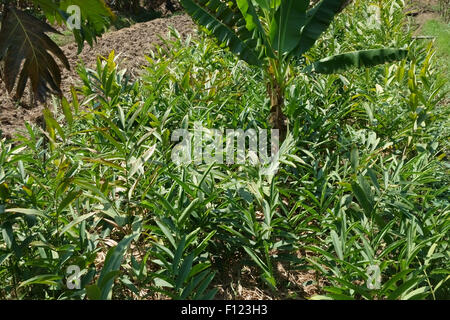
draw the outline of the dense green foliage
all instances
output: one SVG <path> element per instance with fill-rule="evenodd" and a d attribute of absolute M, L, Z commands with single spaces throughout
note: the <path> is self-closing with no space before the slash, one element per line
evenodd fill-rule
<path fill-rule="evenodd" d="M 271 101 L 271 111 L 268 120 L 272 128 L 278 129 L 280 134 L 280 140 L 284 141 L 288 130 L 284 113 L 286 88 L 289 82 L 295 77 L 297 72 L 292 72 L 292 61 L 296 60 L 297 64 L 307 62 L 297 59 L 307 54 L 322 35 L 329 28 L 335 17 L 345 9 L 351 1 L 343 0 L 324 0 L 313 2 L 306 0 L 236 0 L 232 1 L 218 0 L 180 0 L 187 13 L 199 24 L 204 27 L 217 38 L 220 44 L 224 45 L 241 59 L 252 65 L 260 66 L 264 72 L 264 80 L 267 84 L 267 93 Z M 373 48 L 369 50 L 348 52 L 331 56 L 308 65 L 304 70 L 309 73 L 336 73 L 354 67 L 372 66 L 406 58 L 407 50 L 395 48 Z"/>
<path fill-rule="evenodd" d="M 94 70 L 79 66 L 82 86 L 73 92 L 70 103 L 64 99 L 44 111 L 44 127 L 27 125 L 28 131 L 13 141 L 0 140 L 0 296 L 4 298 L 88 299 L 169 297 L 174 298 L 211 299 L 232 267 L 241 272 L 244 265 L 261 276 L 260 287 L 278 298 L 287 281 L 280 276 L 277 266 L 281 263 L 288 272 L 306 272 L 314 270 L 323 287 L 315 299 L 437 299 L 450 297 L 449 244 L 450 211 L 449 172 L 449 106 L 441 103 L 447 94 L 442 90 L 445 81 L 439 71 L 433 46 L 422 40 L 413 42 L 404 18 L 401 0 L 382 1 L 381 24 L 364 33 L 370 12 L 365 1 L 358 1 L 336 20 L 305 58 L 313 62 L 322 57 L 370 47 L 408 47 L 409 58 L 393 64 L 346 72 L 339 75 L 301 75 L 302 64 L 294 64 L 292 72 L 298 74 L 286 87 L 286 114 L 293 126 L 281 149 L 279 172 L 275 175 L 263 175 L 259 166 L 222 164 L 177 166 L 171 161 L 171 133 L 178 128 L 192 129 L 194 121 L 202 121 L 204 128 L 266 128 L 271 105 L 266 97 L 262 71 L 245 63 L 200 33 L 195 39 L 182 39 L 172 30 L 172 39 L 149 55 L 146 75 L 137 82 L 130 81 L 115 63 L 114 54 L 100 60 Z M 83 272 L 80 290 L 69 290 L 66 285 L 66 270 L 69 265 L 78 265 Z M 367 288 L 370 266 L 379 266 L 381 273 L 380 288 Z"/>

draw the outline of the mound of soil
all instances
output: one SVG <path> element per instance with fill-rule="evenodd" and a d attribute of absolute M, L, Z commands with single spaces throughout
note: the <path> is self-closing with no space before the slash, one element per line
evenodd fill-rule
<path fill-rule="evenodd" d="M 62 48 L 70 63 L 71 70 L 63 69 L 61 87 L 64 95 L 69 97 L 70 87 L 79 82 L 79 78 L 76 72 L 76 66 L 80 61 L 80 57 L 87 67 L 95 67 L 98 55 L 107 56 L 113 49 L 116 54 L 120 54 L 121 68 L 126 68 L 132 78 L 136 78 L 142 70 L 142 66 L 146 65 L 145 55 L 156 45 L 161 45 L 163 41 L 157 36 L 166 37 L 169 25 L 173 27 L 183 36 L 194 32 L 196 26 L 188 15 L 176 15 L 169 18 L 162 18 L 142 23 L 138 23 L 130 27 L 107 33 L 102 36 L 92 48 L 87 44 L 81 53 L 77 55 L 77 44 L 71 43 Z M 27 92 L 20 103 L 13 101 L 12 97 L 7 92 L 3 82 L 0 79 L 0 129 L 5 137 L 12 137 L 14 133 L 23 128 L 24 128 L 24 121 L 35 122 L 41 117 L 43 106 L 30 103 L 30 96 Z"/>

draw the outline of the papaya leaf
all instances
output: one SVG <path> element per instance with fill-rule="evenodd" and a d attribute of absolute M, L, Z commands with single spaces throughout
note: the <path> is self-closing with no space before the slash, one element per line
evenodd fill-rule
<path fill-rule="evenodd" d="M 100 36 L 110 25 L 111 21 L 115 20 L 115 16 L 106 4 L 104 0 L 63 0 L 61 3 L 59 12 L 65 21 L 69 18 L 67 14 L 67 8 L 74 5 L 80 7 L 81 19 L 80 28 L 72 30 L 76 41 L 78 45 L 78 54 L 82 50 L 84 41 L 88 42 L 91 47 L 96 40 L 96 37 Z"/>
<path fill-rule="evenodd" d="M 34 4 L 42 9 L 43 12 L 50 23 L 66 23 L 70 18 L 71 13 L 66 10 L 71 6 L 78 6 L 81 15 L 79 28 L 73 29 L 72 31 L 78 46 L 78 53 L 80 53 L 83 47 L 84 41 L 87 41 L 91 47 L 98 36 L 100 36 L 116 17 L 106 4 L 104 0 L 63 0 L 58 3 L 46 0 L 33 0 Z"/>
<path fill-rule="evenodd" d="M 65 11 L 66 11 L 69 6 L 75 5 L 79 7 L 81 11 L 82 20 L 85 20 L 90 27 L 98 34 L 103 32 L 105 27 L 107 27 L 111 19 L 113 19 L 114 15 L 111 10 L 106 4 L 104 0 L 62 0 L 60 6 L 60 8 Z"/>
<path fill-rule="evenodd" d="M 11 92 L 17 82 L 15 98 L 18 99 L 23 96 L 24 90 L 29 79 L 31 83 L 31 87 L 35 97 L 40 101 L 44 101 L 49 92 L 61 95 L 60 85 L 61 81 L 61 72 L 51 53 L 61 61 L 67 69 L 71 69 L 69 63 L 62 50 L 44 33 L 48 32 L 59 33 L 48 24 L 24 12 L 15 9 L 11 7 L 6 12 L 3 18 L 0 33 L 0 58 L 5 63 L 3 78 L 8 92 Z"/>

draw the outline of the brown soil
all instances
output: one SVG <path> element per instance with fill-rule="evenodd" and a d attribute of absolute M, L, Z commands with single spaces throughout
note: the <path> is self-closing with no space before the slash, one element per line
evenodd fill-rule
<path fill-rule="evenodd" d="M 232 271 L 225 271 L 221 274 L 217 274 L 213 284 L 219 290 L 214 299 L 223 300 L 305 300 L 315 295 L 324 293 L 320 289 L 326 285 L 325 280 L 318 276 L 315 270 L 300 270 L 290 269 L 288 265 L 280 262 L 276 263 L 275 277 L 277 282 L 277 291 L 275 292 L 268 287 L 260 277 L 261 270 L 255 267 L 241 266 L 239 261 L 235 261 Z"/>
<path fill-rule="evenodd" d="M 429 20 L 434 19 L 439 19 L 440 15 L 435 9 L 439 6 L 438 0 L 412 0 L 407 7 L 410 16 L 414 17 L 415 30 L 414 33 L 415 36 L 420 34 L 422 30 L 423 25 Z"/>
<path fill-rule="evenodd" d="M 126 68 L 132 78 L 136 78 L 146 64 L 145 55 L 156 45 L 163 44 L 158 35 L 164 38 L 167 34 L 169 25 L 173 27 L 183 36 L 194 32 L 196 26 L 188 15 L 177 15 L 169 18 L 162 18 L 143 23 L 139 23 L 127 28 L 104 34 L 91 49 L 90 45 L 86 45 L 80 55 L 77 54 L 77 47 L 75 43 L 71 43 L 62 47 L 63 50 L 69 61 L 71 66 L 71 70 L 64 70 L 62 76 L 62 92 L 67 96 L 70 91 L 70 87 L 80 81 L 76 72 L 76 67 L 81 58 L 87 67 L 91 67 L 95 66 L 98 55 L 107 56 L 113 49 L 117 54 L 121 54 L 120 59 L 122 68 Z M 10 96 L 7 92 L 3 82 L 0 79 L 0 129 L 5 137 L 12 137 L 14 133 L 23 128 L 24 128 L 24 121 L 32 122 L 36 122 L 42 113 L 43 105 L 30 104 L 30 96 L 27 92 L 20 103 L 13 101 L 12 97 L 14 92 Z"/>

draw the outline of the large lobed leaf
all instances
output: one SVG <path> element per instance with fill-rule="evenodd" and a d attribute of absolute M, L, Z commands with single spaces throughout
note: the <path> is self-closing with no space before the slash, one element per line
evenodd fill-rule
<path fill-rule="evenodd" d="M 110 25 L 111 22 L 115 17 L 109 7 L 105 4 L 104 0 L 63 0 L 60 5 L 60 6 L 64 13 L 70 5 L 76 5 L 80 7 L 81 11 L 82 24 L 80 30 L 72 30 L 78 45 L 78 50 L 80 53 L 85 40 L 92 46 L 97 37 L 101 35 Z"/>
<path fill-rule="evenodd" d="M 309 65 L 305 71 L 309 72 L 313 71 L 318 73 L 329 74 L 347 70 L 348 69 L 354 67 L 369 67 L 406 58 L 408 51 L 403 49 L 389 48 L 385 48 L 381 49 L 374 49 L 351 52 L 328 57 Z"/>
<path fill-rule="evenodd" d="M 47 24 L 32 16 L 26 13 L 13 8 L 9 8 L 3 18 L 0 33 L 0 59 L 4 61 L 4 69 L 3 78 L 8 92 L 12 92 L 17 80 L 17 85 L 15 97 L 19 98 L 23 96 L 24 90 L 29 79 L 31 83 L 31 87 L 35 97 L 39 100 L 44 100 L 48 92 L 56 93 L 60 95 L 61 72 L 52 54 L 60 59 L 66 68 L 70 69 L 69 63 L 62 50 L 44 33 L 48 32 L 59 33 Z"/>
<path fill-rule="evenodd" d="M 75 5 L 79 7 L 81 12 L 81 22 L 80 29 L 73 30 L 74 37 L 78 45 L 78 51 L 81 52 L 85 40 L 92 46 L 97 37 L 101 35 L 110 25 L 115 16 L 106 4 L 104 0 L 62 0 L 57 3 L 52 1 L 44 0 L 33 0 L 33 3 L 41 8 L 48 20 L 52 23 L 64 23 L 69 17 L 66 9 L 70 6 Z"/>
<path fill-rule="evenodd" d="M 181 4 L 194 21 L 211 31 L 218 40 L 223 43 L 235 54 L 241 59 L 252 65 L 257 65 L 262 64 L 256 50 L 257 46 L 257 42 L 252 33 L 247 29 L 245 20 L 235 1 L 209 0 L 180 0 Z"/>
<path fill-rule="evenodd" d="M 93 30 L 97 33 L 102 33 L 104 29 L 108 24 L 110 18 L 114 16 L 111 10 L 106 4 L 104 0 L 62 0 L 60 6 L 61 10 L 67 10 L 68 7 L 72 5 L 76 5 L 80 7 L 82 16 L 92 27 Z"/>

